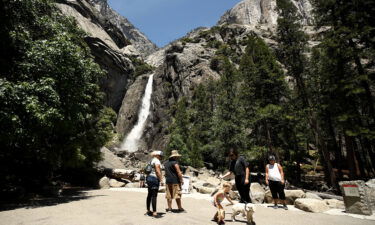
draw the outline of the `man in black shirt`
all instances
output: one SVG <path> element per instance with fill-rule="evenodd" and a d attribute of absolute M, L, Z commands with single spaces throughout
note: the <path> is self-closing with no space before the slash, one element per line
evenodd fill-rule
<path fill-rule="evenodd" d="M 165 210 L 168 212 L 172 212 L 172 200 L 175 199 L 178 206 L 178 212 L 182 212 L 185 210 L 182 208 L 181 201 L 181 187 L 183 184 L 183 179 L 181 170 L 177 161 L 181 156 L 178 152 L 177 150 L 173 150 L 169 159 L 164 165 L 165 170 L 166 182 L 166 195 L 168 206 L 169 207 Z"/>
<path fill-rule="evenodd" d="M 228 155 L 229 156 L 231 160 L 229 168 L 229 172 L 222 176 L 220 178 L 224 178 L 232 174 L 236 175 L 235 176 L 235 181 L 236 187 L 239 193 L 241 198 L 240 201 L 242 203 L 250 203 L 251 201 L 249 194 L 250 190 L 250 171 L 249 166 L 244 157 L 243 156 L 239 156 L 237 150 L 231 148 Z"/>

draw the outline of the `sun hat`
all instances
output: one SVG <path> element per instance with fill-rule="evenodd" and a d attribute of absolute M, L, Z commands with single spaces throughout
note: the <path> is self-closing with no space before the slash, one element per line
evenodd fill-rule
<path fill-rule="evenodd" d="M 163 152 L 158 150 L 156 150 L 152 152 L 151 155 L 151 156 L 155 156 L 160 155 L 158 156 L 163 156 Z"/>
<path fill-rule="evenodd" d="M 169 158 L 174 157 L 181 157 L 181 156 L 178 152 L 177 150 L 173 150 L 172 149 L 171 154 Z"/>

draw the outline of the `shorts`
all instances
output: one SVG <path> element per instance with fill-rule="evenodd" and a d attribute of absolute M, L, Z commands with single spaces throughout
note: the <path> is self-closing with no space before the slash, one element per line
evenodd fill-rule
<path fill-rule="evenodd" d="M 166 184 L 166 198 L 169 199 L 180 199 L 181 197 L 181 188 L 180 184 Z"/>
<path fill-rule="evenodd" d="M 285 200 L 284 185 L 279 181 L 275 181 L 269 180 L 269 185 L 273 200 L 274 199 L 278 199 Z"/>

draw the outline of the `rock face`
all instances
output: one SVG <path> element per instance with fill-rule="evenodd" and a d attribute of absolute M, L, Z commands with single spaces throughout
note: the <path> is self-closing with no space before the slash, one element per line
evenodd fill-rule
<path fill-rule="evenodd" d="M 121 107 L 119 111 L 116 125 L 116 129 L 117 133 L 126 135 L 132 128 L 137 121 L 138 117 L 138 113 L 141 106 L 141 102 L 148 79 L 149 75 L 139 76 L 135 81 L 129 88 L 123 100 Z"/>
<path fill-rule="evenodd" d="M 131 43 L 138 52 L 144 57 L 154 52 L 158 49 L 156 45 L 150 41 L 147 37 L 136 28 L 125 18 L 109 7 L 107 0 L 88 0 L 106 19 L 116 26 Z"/>
<path fill-rule="evenodd" d="M 276 0 L 243 0 L 231 9 L 224 14 L 219 21 L 218 24 L 238 24 L 255 26 L 262 25 L 266 26 L 272 29 L 277 25 L 278 14 L 276 10 Z M 304 24 L 309 24 L 312 20 L 311 12 L 312 8 L 310 2 L 307 0 L 300 1 L 293 1 L 298 10 L 299 14 L 302 16 Z"/>
<path fill-rule="evenodd" d="M 212 43 L 226 43 L 233 42 L 233 49 L 240 54 L 244 51 L 245 47 L 238 43 L 254 32 L 249 28 L 238 25 L 217 27 L 214 29 L 199 29 L 167 47 L 159 52 L 155 53 L 148 58 L 147 62 L 154 60 L 155 63 L 162 62 L 162 64 L 158 67 L 154 73 L 154 91 L 152 95 L 152 108 L 148 124 L 144 132 L 144 140 L 147 144 L 148 148 L 157 149 L 163 149 L 168 142 L 168 128 L 171 122 L 171 108 L 183 97 L 191 98 L 195 87 L 202 83 L 206 83 L 210 80 L 219 80 L 220 74 L 211 67 L 211 63 L 218 48 Z"/>
<path fill-rule="evenodd" d="M 134 71 L 134 67 L 131 60 L 126 55 L 122 53 L 120 49 L 127 46 L 131 43 L 126 39 L 121 30 L 108 20 L 88 2 L 85 0 L 62 0 L 56 5 L 64 15 L 71 17 L 75 19 L 79 27 L 87 33 L 85 40 L 90 48 L 95 58 L 95 61 L 99 64 L 101 68 L 107 71 L 107 76 L 101 80 L 101 89 L 106 93 L 105 104 L 106 105 L 112 108 L 117 112 L 121 105 L 122 100 L 125 94 L 127 87 L 131 81 Z"/>
<path fill-rule="evenodd" d="M 295 207 L 304 211 L 316 213 L 319 213 L 327 211 L 330 209 L 329 207 L 324 201 L 315 199 L 300 198 L 296 200 L 294 204 Z"/>

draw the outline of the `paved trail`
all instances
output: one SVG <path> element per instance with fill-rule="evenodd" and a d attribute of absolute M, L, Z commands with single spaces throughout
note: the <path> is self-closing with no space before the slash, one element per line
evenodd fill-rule
<path fill-rule="evenodd" d="M 78 195 L 68 197 L 58 204 L 54 201 L 50 202 L 44 202 L 40 206 L 25 207 L 2 211 L 0 211 L 0 225 L 160 225 L 212 225 L 217 224 L 210 221 L 216 209 L 209 202 L 206 195 L 185 195 L 183 198 L 183 206 L 188 213 L 171 213 L 165 214 L 166 202 L 164 194 L 158 194 L 158 211 L 163 213 L 161 218 L 157 219 L 145 216 L 145 203 L 146 193 L 142 192 L 110 190 L 93 190 L 82 192 Z M 375 225 L 375 220 L 367 220 L 354 218 L 347 216 L 330 215 L 318 213 L 308 213 L 292 209 L 287 211 L 280 209 L 275 209 L 259 206 L 255 214 L 255 219 L 256 225 Z M 233 222 L 229 221 L 231 211 L 230 206 L 226 208 L 226 224 L 231 225 L 243 225 L 247 223 L 240 217 L 241 221 Z"/>

